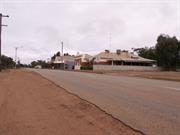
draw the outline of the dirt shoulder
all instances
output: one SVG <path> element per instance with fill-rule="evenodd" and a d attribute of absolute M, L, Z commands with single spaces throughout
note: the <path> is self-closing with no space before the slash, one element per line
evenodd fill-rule
<path fill-rule="evenodd" d="M 21 70 L 11 70 L 11 71 L 0 73 L 0 135 L 138 135 L 142 134 L 136 131 L 135 131 L 118 120 L 115 119 L 101 110 L 96 106 L 85 101 L 76 96 L 69 93 L 63 89 L 55 85 L 49 81 L 34 73 L 29 71 Z"/>
<path fill-rule="evenodd" d="M 149 71 L 116 71 L 112 72 L 103 72 L 103 74 L 111 75 L 116 76 L 123 76 L 138 77 L 143 78 L 154 79 L 165 80 L 172 81 L 176 81 L 180 82 L 180 72 L 174 72 L 158 71 L 151 72 Z"/>
<path fill-rule="evenodd" d="M 180 72 L 166 71 L 95 71 L 89 70 L 91 71 L 87 70 L 88 71 L 84 70 L 79 70 L 81 71 L 74 71 L 77 72 L 84 72 L 88 73 L 103 74 L 115 76 L 121 76 L 136 77 L 144 78 L 153 79 L 163 80 L 174 81 L 180 82 Z"/>

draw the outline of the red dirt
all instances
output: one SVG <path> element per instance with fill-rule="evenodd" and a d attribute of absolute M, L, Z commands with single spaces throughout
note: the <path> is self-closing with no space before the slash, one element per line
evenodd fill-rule
<path fill-rule="evenodd" d="M 137 77 L 143 78 L 154 79 L 162 80 L 175 81 L 180 82 L 180 72 L 166 71 L 103 71 L 105 70 L 100 71 L 86 70 L 77 70 L 74 72 L 84 72 L 88 73 L 103 74 L 117 76 L 122 76 Z"/>
<path fill-rule="evenodd" d="M 129 127 L 125 125 L 99 109 L 95 106 L 81 99 L 76 96 L 69 93 L 63 89 L 55 85 L 49 81 L 34 73 L 29 71 L 19 70 L 12 70 L 6 72 L 0 73 L 0 135 L 140 135 L 141 133 L 135 131 Z"/>
<path fill-rule="evenodd" d="M 170 71 L 172 72 L 158 71 L 151 72 L 149 71 L 116 71 L 112 72 L 104 72 L 103 74 L 111 75 L 116 76 L 125 76 L 136 77 L 145 78 L 152 79 L 167 80 L 172 81 L 176 81 L 180 82 L 180 72 L 174 72 Z"/>

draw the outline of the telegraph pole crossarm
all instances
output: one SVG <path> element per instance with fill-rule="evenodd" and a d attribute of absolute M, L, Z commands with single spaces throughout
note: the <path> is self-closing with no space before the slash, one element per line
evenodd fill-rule
<path fill-rule="evenodd" d="M 0 25 L 3 26 L 7 27 L 9 25 L 2 25 L 4 24 Z"/>
<path fill-rule="evenodd" d="M 2 15 L 2 13 L 0 13 L 2 17 L 9 17 L 9 15 Z"/>
<path fill-rule="evenodd" d="M 2 25 L 2 17 L 10 17 L 7 15 L 3 15 L 1 12 L 0 15 L 0 73 L 2 69 L 1 55 L 1 36 L 2 30 L 2 26 L 8 26 L 6 25 Z"/>

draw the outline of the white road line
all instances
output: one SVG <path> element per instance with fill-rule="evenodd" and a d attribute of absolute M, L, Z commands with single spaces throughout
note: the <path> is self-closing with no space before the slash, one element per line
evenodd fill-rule
<path fill-rule="evenodd" d="M 170 89 L 178 91 L 180 91 L 180 88 L 168 87 L 162 87 L 165 88 Z"/>

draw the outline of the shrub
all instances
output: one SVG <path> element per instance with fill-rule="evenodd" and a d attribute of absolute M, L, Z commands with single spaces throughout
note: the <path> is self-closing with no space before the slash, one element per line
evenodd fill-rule
<path fill-rule="evenodd" d="M 81 66 L 81 68 L 79 69 L 84 70 L 93 70 L 93 67 L 91 66 Z"/>

